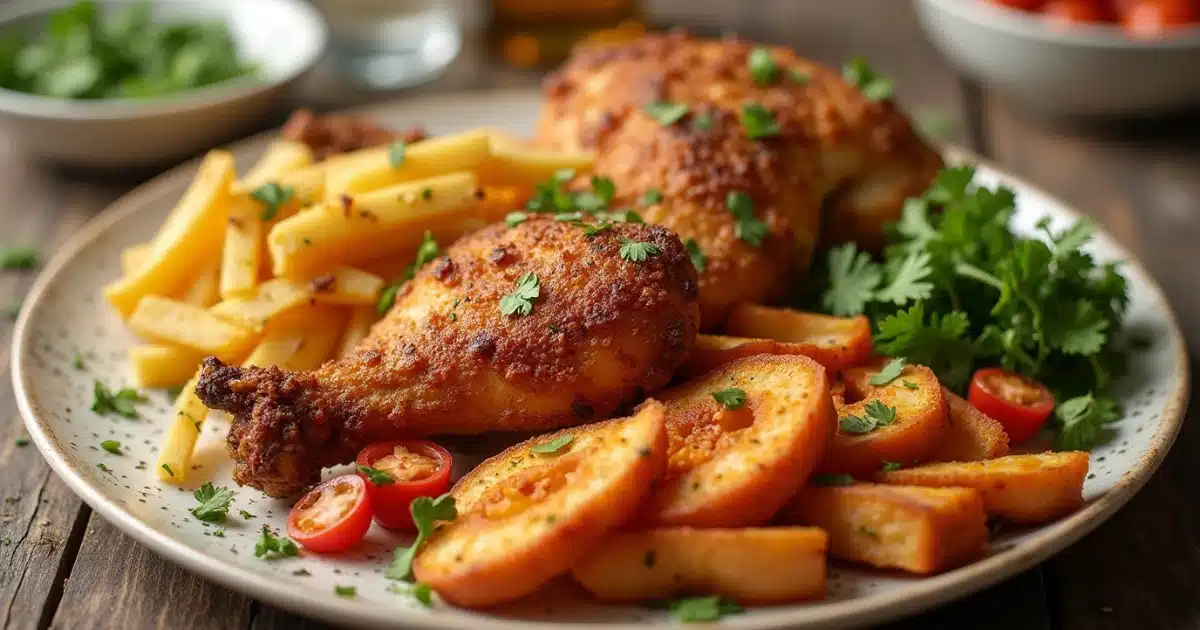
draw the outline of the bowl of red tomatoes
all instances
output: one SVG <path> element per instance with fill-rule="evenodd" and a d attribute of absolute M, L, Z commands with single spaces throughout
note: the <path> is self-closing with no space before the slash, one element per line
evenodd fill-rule
<path fill-rule="evenodd" d="M 1200 105 L 1200 0 L 915 0 L 919 20 L 935 46 L 963 72 L 1041 110 L 1064 115 L 1091 117 L 1127 117 L 1176 111 Z"/>

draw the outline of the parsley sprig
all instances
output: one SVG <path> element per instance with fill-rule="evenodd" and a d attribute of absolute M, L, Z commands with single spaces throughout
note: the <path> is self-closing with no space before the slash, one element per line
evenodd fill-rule
<path fill-rule="evenodd" d="M 441 251 L 438 243 L 431 231 L 426 230 L 423 236 L 423 240 L 416 253 L 414 262 L 406 267 L 401 278 L 385 287 L 381 292 L 376 307 L 377 315 L 383 316 L 393 307 L 398 290 L 408 281 L 413 279 L 417 271 L 436 258 Z"/>
<path fill-rule="evenodd" d="M 1121 328 L 1128 302 L 1128 287 L 1118 263 L 1097 261 L 1084 249 L 1096 230 L 1091 220 L 1081 219 L 1065 229 L 1054 229 L 1047 218 L 1037 223 L 1038 239 L 1015 235 L 1009 225 L 1016 210 L 1014 193 L 1010 188 L 980 186 L 974 182 L 974 167 L 943 168 L 925 194 L 907 201 L 881 261 L 849 244 L 830 250 L 820 305 L 838 315 L 869 314 L 875 326 L 875 348 L 879 353 L 931 367 L 946 386 L 961 393 L 975 368 L 998 365 L 1045 383 L 1055 394 L 1060 411 L 1056 416 L 1059 445 L 1088 449 L 1103 435 L 1102 426 L 1117 417 L 1116 406 L 1108 394 L 1112 382 L 1124 370 L 1124 355 L 1114 339 Z"/>
<path fill-rule="evenodd" d="M 897 409 L 889 406 L 878 400 L 871 400 L 864 405 L 864 414 L 860 416 L 851 414 L 839 418 L 839 428 L 841 432 L 849 434 L 862 434 L 871 432 L 879 427 L 888 425 L 895 421 Z"/>
<path fill-rule="evenodd" d="M 268 526 L 264 525 L 262 529 L 260 538 L 255 547 L 255 557 L 262 558 L 268 560 L 283 557 L 290 557 L 298 555 L 299 551 L 297 545 L 292 541 L 285 537 L 277 536 L 270 530 Z"/>
<path fill-rule="evenodd" d="M 736 219 L 735 232 L 738 238 L 754 247 L 760 247 L 764 238 L 769 234 L 769 226 L 755 216 L 753 201 L 748 194 L 740 190 L 734 190 L 727 193 L 726 206 Z"/>
<path fill-rule="evenodd" d="M 93 403 L 90 409 L 97 414 L 104 415 L 115 413 L 126 418 L 133 419 L 138 417 L 136 405 L 148 400 L 136 390 L 131 388 L 123 388 L 115 392 L 111 391 L 101 381 L 95 381 L 93 391 Z"/>
<path fill-rule="evenodd" d="M 506 316 L 514 315 L 521 316 L 528 316 L 532 311 L 534 302 L 540 295 L 540 280 L 535 272 L 527 272 L 518 279 L 512 292 L 502 297 L 500 301 L 500 309 L 502 314 Z"/>
<path fill-rule="evenodd" d="M 453 521 L 457 516 L 454 498 L 447 493 L 436 498 L 422 497 L 413 500 L 409 507 L 418 534 L 410 547 L 396 547 L 394 557 L 385 575 L 388 579 L 408 581 L 411 577 L 413 559 L 420 548 L 434 532 L 440 522 Z"/>
<path fill-rule="evenodd" d="M 216 523 L 225 521 L 235 493 L 230 489 L 222 487 L 216 487 L 210 482 L 206 482 L 192 494 L 200 504 L 189 511 L 199 520 Z"/>
<path fill-rule="evenodd" d="M 619 249 L 619 254 L 621 258 L 627 261 L 637 263 L 643 262 L 661 253 L 661 247 L 653 243 L 648 242 L 636 241 L 623 237 L 619 237 L 620 248 Z"/>

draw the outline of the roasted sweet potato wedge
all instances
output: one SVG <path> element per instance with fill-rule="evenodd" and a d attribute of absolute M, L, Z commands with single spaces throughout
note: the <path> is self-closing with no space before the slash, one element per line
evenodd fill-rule
<path fill-rule="evenodd" d="M 667 474 L 643 506 L 637 521 L 644 525 L 685 525 L 701 527 L 741 527 L 764 523 L 796 492 L 824 454 L 834 429 L 834 416 L 825 369 L 808 357 L 759 355 L 731 362 L 702 377 L 659 393 L 665 407 L 669 449 Z M 719 403 L 713 394 L 732 389 L 743 391 L 744 403 L 733 409 Z"/>
<path fill-rule="evenodd" d="M 844 318 L 779 308 L 774 308 L 744 303 L 734 307 L 724 327 L 724 334 L 734 337 L 769 339 L 780 343 L 772 351 L 777 354 L 802 354 L 819 362 L 832 372 L 866 362 L 872 354 L 870 322 L 865 316 Z"/>
<path fill-rule="evenodd" d="M 484 607 L 519 598 L 537 589 L 542 583 L 570 569 L 578 559 L 592 552 L 609 532 L 629 520 L 665 466 L 667 445 L 663 405 L 653 400 L 645 402 L 633 417 L 592 424 L 537 437 L 510 448 L 486 460 L 457 483 L 452 490 L 460 516 L 437 531 L 414 560 L 414 577 L 433 588 L 447 601 L 461 606 Z"/>
<path fill-rule="evenodd" d="M 575 580 L 600 599 L 626 601 L 663 598 L 690 592 L 722 595 L 744 603 L 774 603 L 824 598 L 825 592 L 827 535 L 817 528 L 789 527 L 731 529 L 698 529 L 687 527 L 669 527 L 623 533 L 607 540 L 600 551 L 580 562 L 572 572 Z"/>
<path fill-rule="evenodd" d="M 828 532 L 832 557 L 883 568 L 897 568 L 920 574 L 936 573 L 968 562 L 979 557 L 986 551 L 988 535 L 983 499 L 978 491 L 966 488 L 935 488 L 860 483 L 841 487 L 806 487 L 781 511 L 781 521 L 790 524 L 816 526 Z"/>
<path fill-rule="evenodd" d="M 879 473 L 877 477 L 882 483 L 939 487 L 966 487 L 976 489 L 982 493 L 985 509 L 990 516 L 1021 523 L 1041 523 L 1070 513 L 1082 506 L 1082 489 L 1089 465 L 1088 452 L 1072 451 L 1022 455 L 1012 455 L 985 461 L 929 464 L 912 468 Z"/>
<path fill-rule="evenodd" d="M 871 379 L 882 369 L 878 364 L 869 367 L 851 368 L 842 373 L 842 387 L 837 387 L 833 397 L 839 418 L 839 427 L 827 457 L 818 468 L 820 472 L 849 473 L 857 478 L 868 479 L 883 467 L 884 462 L 910 463 L 926 459 L 942 440 L 948 425 L 948 406 L 944 391 L 933 372 L 924 366 L 906 365 L 898 377 L 883 385 L 871 385 Z M 866 432 L 852 433 L 843 426 L 843 420 L 851 416 L 868 417 L 868 406 L 879 404 L 894 410 L 894 418 L 889 424 L 881 424 Z"/>
<path fill-rule="evenodd" d="M 938 462 L 975 461 L 998 458 L 1007 455 L 1009 451 L 1009 439 L 1002 425 L 996 420 L 978 410 L 966 400 L 947 390 L 943 392 L 948 399 L 949 413 L 949 424 L 941 441 L 927 459 Z"/>

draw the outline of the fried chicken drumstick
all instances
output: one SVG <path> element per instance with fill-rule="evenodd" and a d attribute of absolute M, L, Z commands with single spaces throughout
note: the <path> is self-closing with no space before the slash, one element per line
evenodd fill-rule
<path fill-rule="evenodd" d="M 905 198 L 924 191 L 942 163 L 940 157 L 915 134 L 902 112 L 889 99 L 870 98 L 835 72 L 780 47 L 760 47 L 748 41 L 695 39 L 683 33 L 648 36 L 631 43 L 582 50 L 545 82 L 545 104 L 538 128 L 538 143 L 550 149 L 595 151 L 595 173 L 613 179 L 618 194 L 612 205 L 636 207 L 646 221 L 671 228 L 685 241 L 691 238 L 708 263 L 699 280 L 703 322 L 706 330 L 720 324 L 729 307 L 739 302 L 763 303 L 788 289 L 790 276 L 806 269 L 817 246 L 853 240 L 869 248 L 883 245 L 883 224 L 898 219 Z M 767 229 L 761 244 L 739 215 L 747 211 Z M 649 191 L 659 192 L 660 202 L 645 202 Z M 731 204 L 731 195 L 747 197 Z"/>
<path fill-rule="evenodd" d="M 196 391 L 206 405 L 234 415 L 227 446 L 235 461 L 234 480 L 278 497 L 291 494 L 318 480 L 321 468 L 351 461 L 359 450 L 374 441 L 432 434 L 465 434 L 509 430 L 545 430 L 604 418 L 667 384 L 694 344 L 699 322 L 696 273 L 679 238 L 662 227 L 621 223 L 590 235 L 579 225 L 533 218 L 513 228 L 497 224 L 460 239 L 401 289 L 395 305 L 353 355 L 304 373 L 223 365 L 218 359 L 208 358 Z M 642 255 L 629 252 L 631 242 Z"/>

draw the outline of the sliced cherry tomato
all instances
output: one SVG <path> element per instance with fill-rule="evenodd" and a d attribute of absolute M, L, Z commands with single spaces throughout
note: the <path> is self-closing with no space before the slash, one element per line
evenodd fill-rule
<path fill-rule="evenodd" d="M 344 475 L 324 481 L 302 497 L 293 507 L 287 519 L 287 533 L 295 542 L 312 551 L 323 553 L 339 552 L 348 549 L 362 540 L 371 524 L 371 508 L 366 483 L 357 475 Z"/>
<path fill-rule="evenodd" d="M 1044 5 L 1042 11 L 1052 21 L 1058 23 L 1092 23 L 1112 21 L 1113 17 L 1110 7 L 1107 2 L 1101 2 L 1097 0 L 1051 0 Z"/>
<path fill-rule="evenodd" d="M 1120 9 L 1120 18 L 1122 26 L 1126 32 L 1135 37 L 1153 38 L 1161 35 L 1167 29 L 1181 26 L 1200 21 L 1200 5 L 1193 4 L 1190 0 L 1128 0 Z"/>
<path fill-rule="evenodd" d="M 444 448 L 430 441 L 400 440 L 373 444 L 362 450 L 355 460 L 360 469 L 359 476 L 366 482 L 367 492 L 370 496 L 375 522 L 388 529 L 404 531 L 416 531 L 410 511 L 410 503 L 418 497 L 438 497 L 449 490 L 453 456 Z M 362 471 L 362 467 L 374 469 L 370 474 Z"/>
<path fill-rule="evenodd" d="M 967 400 L 980 411 L 1000 422 L 1013 443 L 1021 443 L 1031 438 L 1042 428 L 1055 406 L 1053 395 L 1045 386 L 1036 381 L 1000 368 L 987 368 L 976 371 L 971 381 Z"/>
<path fill-rule="evenodd" d="M 1034 12 L 1040 9 L 1046 0 L 991 0 L 992 4 L 997 4 L 1029 12 Z"/>

